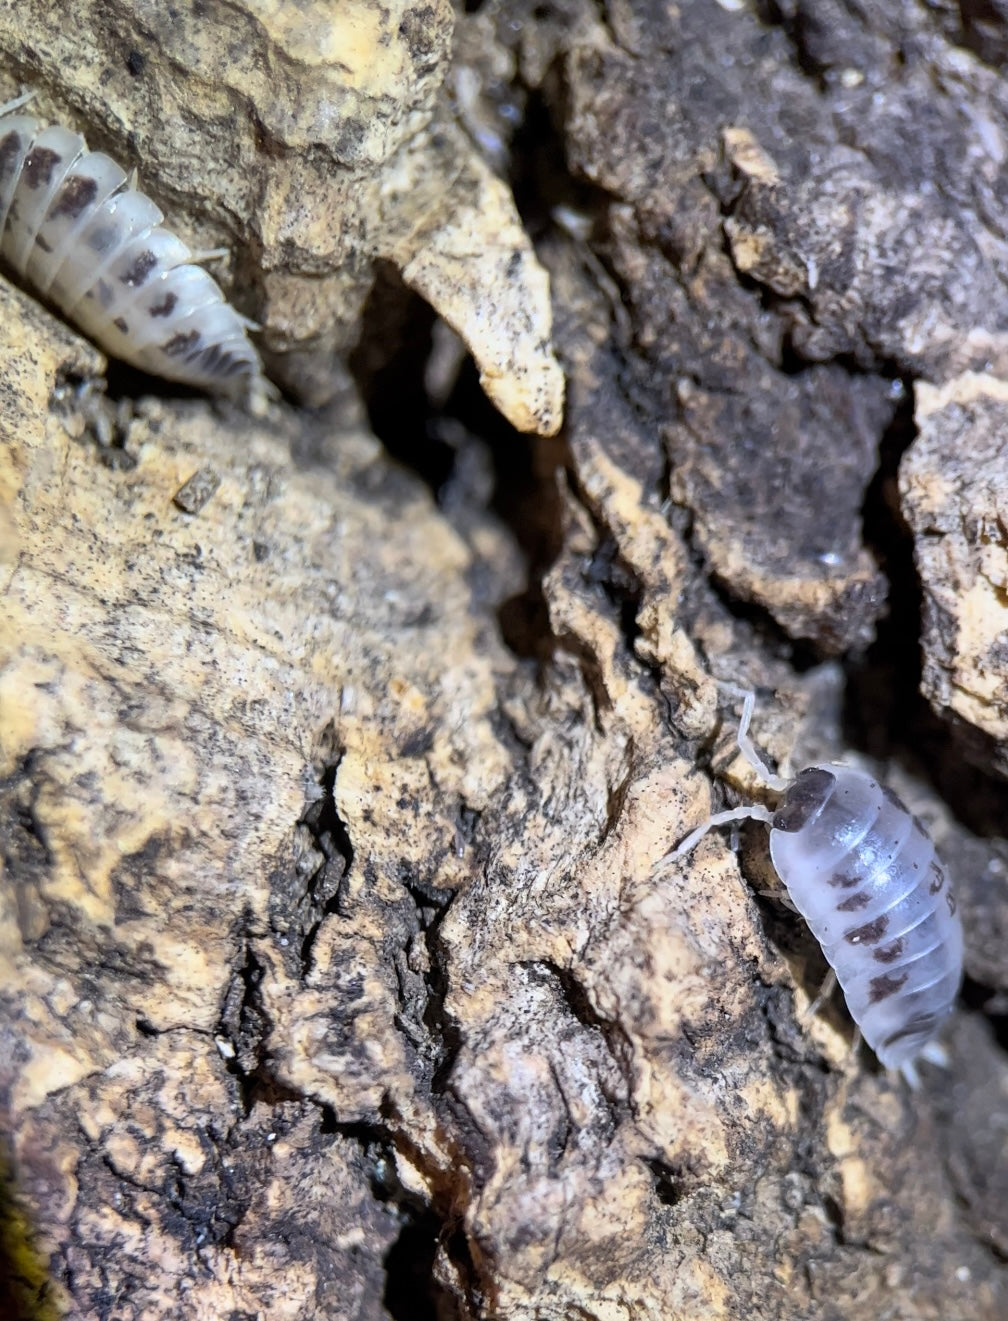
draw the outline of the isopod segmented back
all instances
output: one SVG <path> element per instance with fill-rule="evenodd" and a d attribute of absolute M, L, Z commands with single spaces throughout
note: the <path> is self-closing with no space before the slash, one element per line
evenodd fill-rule
<path fill-rule="evenodd" d="M 852 1016 L 883 1065 L 897 1069 L 910 1063 L 935 1036 L 953 1008 L 963 971 L 963 932 L 954 894 L 925 829 L 898 798 L 865 772 L 849 766 L 827 765 L 806 768 L 789 787 L 771 821 L 770 852 L 775 868 L 836 973 Z"/>
<path fill-rule="evenodd" d="M 17 112 L 24 98 L 0 107 L 0 257 L 27 287 L 51 303 L 109 354 L 155 375 L 237 398 L 261 396 L 266 391 L 259 358 L 247 335 L 248 323 L 228 304 L 215 280 L 195 262 L 187 244 L 160 225 L 165 216 L 152 200 L 132 186 L 126 172 L 103 152 L 91 152 L 80 135 L 58 126 L 44 128 L 32 116 Z"/>
<path fill-rule="evenodd" d="M 715 813 L 693 831 L 659 864 L 685 856 L 713 826 L 755 818 L 770 827 L 770 856 L 794 906 L 805 919 L 837 976 L 853 1019 L 884 1066 L 901 1069 L 912 1084 L 916 1079 L 914 1060 L 931 1052 L 943 1024 L 952 1011 L 963 975 L 964 937 L 955 896 L 924 827 L 893 792 L 859 768 L 836 764 L 809 766 L 792 781 L 772 772 L 757 753 L 748 734 L 755 694 L 726 683 L 723 687 L 745 699 L 737 737 L 739 750 L 769 788 L 783 795 L 775 811 L 755 802 Z"/>

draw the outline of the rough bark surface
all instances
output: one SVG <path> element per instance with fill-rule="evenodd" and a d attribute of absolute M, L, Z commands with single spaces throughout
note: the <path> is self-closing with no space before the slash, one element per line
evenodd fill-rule
<path fill-rule="evenodd" d="M 291 350 L 313 326 L 328 350 L 291 368 L 323 409 L 276 401 L 262 420 L 179 397 L 122 398 L 115 417 L 85 386 L 105 371 L 101 357 L 24 294 L 0 283 L 0 1059 L 8 1309 L 21 1317 L 138 1318 L 787 1318 L 997 1321 L 1008 1312 L 1008 909 L 1005 496 L 1008 353 L 1004 157 L 1008 153 L 1007 14 L 905 0 L 883 6 L 493 0 L 452 17 L 446 6 L 242 4 L 103 6 L 116 31 L 80 22 L 32 43 L 15 38 L 13 6 L 0 6 L 0 71 L 11 85 L 39 75 L 54 109 L 71 107 L 96 146 L 163 135 L 152 173 L 208 233 L 254 234 L 268 333 Z M 686 861 L 656 864 L 721 799 L 764 794 L 733 742 L 737 713 L 717 678 L 759 689 L 756 740 L 774 762 L 853 756 L 878 770 L 930 827 L 963 898 L 968 980 L 945 1040 L 951 1061 L 912 1092 L 856 1049 L 841 1000 L 805 1017 L 825 970 L 816 942 L 780 901 L 761 828 L 745 829 L 739 854 L 714 833 Z M 526 442 L 481 405 L 453 344 L 391 280 L 360 317 L 376 254 L 453 320 L 430 290 L 442 280 L 480 323 L 477 367 L 511 362 L 515 339 L 479 311 L 514 241 L 518 284 L 553 293 L 553 340 L 568 380 L 562 440 Z M 549 376 L 549 322 L 532 309 L 523 333 Z M 520 232 L 512 191 L 534 238 L 495 239 L 494 197 Z M 227 29 L 236 74 L 203 63 Z M 468 213 L 438 170 L 461 159 Z M 261 133 L 279 161 L 264 185 Z M 332 357 L 360 337 L 350 374 Z M 371 239 L 339 244 L 366 217 Z"/>

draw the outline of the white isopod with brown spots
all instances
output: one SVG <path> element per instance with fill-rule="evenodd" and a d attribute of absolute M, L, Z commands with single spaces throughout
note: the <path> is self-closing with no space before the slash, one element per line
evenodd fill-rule
<path fill-rule="evenodd" d="M 246 333 L 250 324 L 228 304 L 214 279 L 194 262 L 194 255 L 182 240 L 161 226 L 164 214 L 108 155 L 88 149 L 82 136 L 59 126 L 43 127 L 32 116 L 17 112 L 30 97 L 23 96 L 0 107 L 0 257 L 29 288 L 54 306 L 110 355 L 157 376 L 234 397 L 253 399 L 267 392 L 259 358 Z"/>
<path fill-rule="evenodd" d="M 805 918 L 835 973 L 854 1021 L 884 1067 L 901 1069 L 912 1084 L 916 1079 L 914 1060 L 920 1056 L 936 1058 L 934 1040 L 954 1005 L 963 972 L 963 931 L 954 893 L 925 828 L 892 791 L 858 768 L 836 764 L 812 765 L 790 781 L 771 773 L 755 751 L 747 733 L 754 700 L 747 692 L 737 740 L 741 752 L 767 783 L 783 795 L 775 812 L 755 803 L 717 813 L 683 840 L 669 858 L 683 857 L 713 826 L 752 817 L 770 826 L 770 857 L 795 909 Z"/>

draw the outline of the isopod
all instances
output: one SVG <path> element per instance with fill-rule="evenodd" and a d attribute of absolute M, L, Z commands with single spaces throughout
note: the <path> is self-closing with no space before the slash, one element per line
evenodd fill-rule
<path fill-rule="evenodd" d="M 768 825 L 771 860 L 792 904 L 813 932 L 842 989 L 851 1016 L 884 1067 L 901 1070 L 912 1084 L 916 1083 L 915 1059 L 941 1057 L 934 1039 L 952 1011 L 963 973 L 963 932 L 955 895 L 924 826 L 894 793 L 859 768 L 833 763 L 808 766 L 791 781 L 771 773 L 747 737 L 755 696 L 746 691 L 737 739 L 740 751 L 771 789 L 782 795 L 774 812 L 760 804 L 748 804 L 717 813 L 687 836 L 667 858 L 679 858 L 689 852 L 712 827 L 752 817 Z"/>
<path fill-rule="evenodd" d="M 229 305 L 216 281 L 200 267 L 188 245 L 160 225 L 165 215 L 106 153 L 89 150 L 83 137 L 61 126 L 42 127 L 36 119 L 19 111 L 31 94 L 0 105 L 0 257 L 31 291 L 54 306 L 107 353 L 152 374 L 220 394 L 256 401 L 268 392 L 258 356 L 246 332 L 252 326 Z"/>

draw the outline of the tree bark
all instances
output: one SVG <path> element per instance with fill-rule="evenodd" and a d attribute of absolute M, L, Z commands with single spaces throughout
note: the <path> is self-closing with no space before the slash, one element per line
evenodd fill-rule
<path fill-rule="evenodd" d="M 30 296 L 0 281 L 0 993 L 0 1097 L 6 1141 L 2 1219 L 10 1313 L 23 1318 L 794 1318 L 998 1319 L 1008 1312 L 1008 886 L 1008 688 L 1008 318 L 1005 313 L 1008 15 L 912 0 L 882 6 L 492 0 L 452 16 L 445 5 L 393 4 L 366 38 L 367 5 L 247 3 L 108 7 L 54 33 L 48 5 L 0 17 L 0 72 L 122 159 L 149 141 L 152 193 L 176 199 L 184 232 L 236 242 L 229 290 L 262 320 L 268 367 L 289 392 L 260 419 L 115 374 L 102 398 L 103 358 Z M 725 801 L 772 801 L 734 745 L 738 705 L 718 680 L 757 690 L 755 741 L 778 766 L 845 758 L 874 769 L 924 819 L 949 867 L 966 916 L 966 985 L 945 1040 L 949 1069 L 924 1065 L 918 1092 L 880 1070 L 837 997 L 808 1017 L 826 967 L 814 938 L 782 901 L 761 826 L 708 837 L 687 860 L 664 855 Z M 345 43 L 309 77 L 329 24 Z M 228 41 L 241 78 L 205 62 Z"/>

